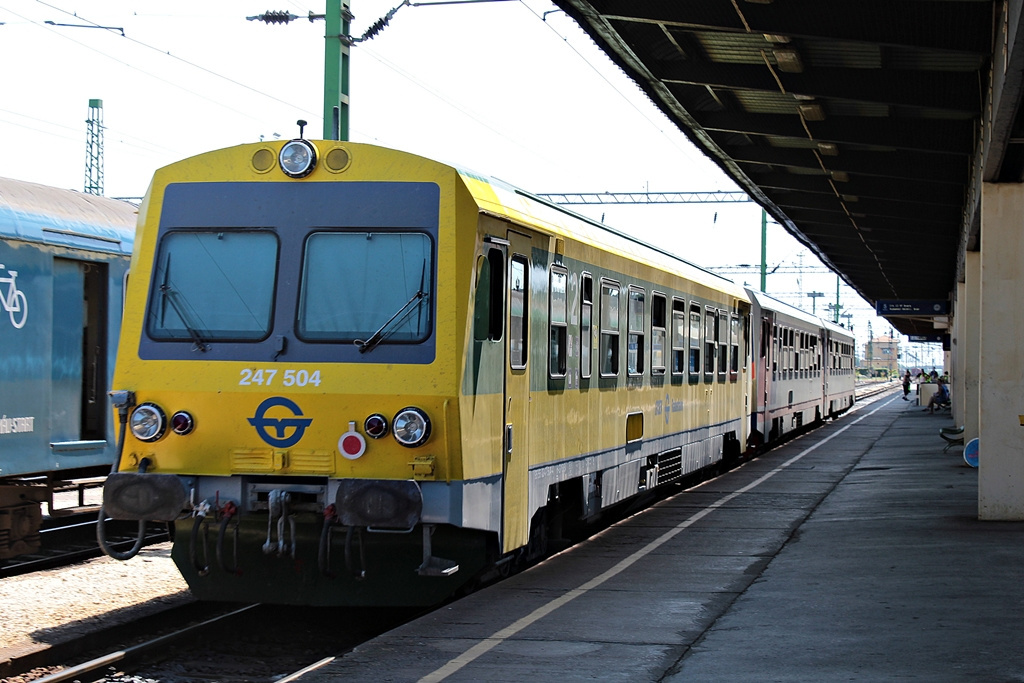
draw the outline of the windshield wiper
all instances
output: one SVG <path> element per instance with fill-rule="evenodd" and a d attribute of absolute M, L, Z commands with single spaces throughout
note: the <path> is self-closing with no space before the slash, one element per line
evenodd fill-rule
<path fill-rule="evenodd" d="M 179 294 L 168 284 L 161 284 L 159 288 L 163 297 L 168 301 L 175 312 L 179 317 L 193 341 L 195 348 L 202 352 L 207 351 L 209 347 L 205 342 L 199 330 L 190 323 L 185 310 L 178 298 Z"/>
<path fill-rule="evenodd" d="M 191 324 L 184 305 L 179 299 L 180 295 L 169 283 L 170 258 L 170 254 L 168 254 L 164 266 L 164 277 L 163 282 L 159 285 L 159 290 L 163 299 L 168 302 L 185 327 L 193 341 L 195 348 L 202 352 L 207 351 L 209 347 L 204 341 L 201 333 L 195 326 Z"/>
<path fill-rule="evenodd" d="M 427 294 L 423 291 L 421 282 L 421 288 L 404 304 L 376 331 L 366 341 L 358 340 L 353 341 L 361 354 L 370 351 L 391 334 L 396 328 L 389 329 L 393 322 L 401 316 L 410 314 L 421 301 L 427 297 Z"/>

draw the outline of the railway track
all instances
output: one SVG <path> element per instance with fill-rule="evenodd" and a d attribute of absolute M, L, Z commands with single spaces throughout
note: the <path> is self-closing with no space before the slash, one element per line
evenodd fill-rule
<path fill-rule="evenodd" d="M 901 387 L 899 380 L 887 380 L 882 382 L 876 381 L 860 381 L 855 384 L 855 392 L 856 400 L 860 400 L 872 396 L 894 390 Z"/>
<path fill-rule="evenodd" d="M 150 681 L 173 683 L 216 681 L 220 683 L 286 681 L 325 662 L 422 613 L 422 609 L 308 608 L 197 602 L 116 628 L 77 639 L 35 657 L 37 661 L 17 660 L 0 669 L 0 676 L 7 667 L 12 672 L 23 671 L 16 680 L 49 683 L 64 681 L 111 683 Z"/>
<path fill-rule="evenodd" d="M 41 531 L 42 547 L 38 552 L 16 557 L 0 564 L 0 578 L 65 566 L 103 555 L 96 540 L 97 512 L 93 512 L 48 518 Z M 120 550 L 130 548 L 138 535 L 138 523 L 108 520 L 106 530 L 114 548 Z M 166 524 L 148 524 L 146 532 L 145 546 L 169 540 Z"/>

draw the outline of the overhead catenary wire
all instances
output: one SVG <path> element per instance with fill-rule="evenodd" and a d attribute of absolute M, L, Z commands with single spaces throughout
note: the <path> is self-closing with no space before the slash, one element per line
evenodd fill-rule
<path fill-rule="evenodd" d="M 134 38 L 126 34 L 120 36 L 133 43 L 166 56 L 190 67 L 276 102 L 296 109 L 312 116 L 319 115 L 316 113 L 296 107 L 294 102 L 284 100 L 266 92 L 174 54 L 169 51 L 154 46 Z M 141 72 L 162 82 L 190 93 L 195 96 L 218 105 L 254 120 L 260 120 L 244 112 L 233 108 L 221 102 L 211 99 L 185 87 L 174 83 L 78 41 L 71 40 L 86 48 L 99 53 L 130 68 Z M 107 28 L 78 14 L 74 13 L 42 0 L 36 0 L 37 3 L 100 28 Z"/>

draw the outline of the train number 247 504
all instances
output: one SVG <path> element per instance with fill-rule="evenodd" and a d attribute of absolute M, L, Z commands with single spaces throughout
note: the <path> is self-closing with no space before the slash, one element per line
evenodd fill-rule
<path fill-rule="evenodd" d="M 280 383 L 286 387 L 319 386 L 321 381 L 319 369 L 311 372 L 304 369 L 289 369 L 283 371 Z M 279 373 L 278 369 L 257 369 L 245 368 L 241 370 L 239 382 L 239 386 L 273 386 Z"/>

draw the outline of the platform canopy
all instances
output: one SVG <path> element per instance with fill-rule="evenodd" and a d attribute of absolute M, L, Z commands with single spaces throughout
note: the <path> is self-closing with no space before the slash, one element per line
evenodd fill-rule
<path fill-rule="evenodd" d="M 1024 171 L 1024 139 L 1019 111 L 1023 52 L 1017 45 L 1023 0 L 843 0 L 556 0 L 682 130 L 777 221 L 869 301 L 949 301 L 963 275 L 964 252 L 979 249 L 981 182 L 1020 182 Z M 930 334 L 935 328 L 927 317 L 893 315 L 890 321 L 904 334 Z"/>

